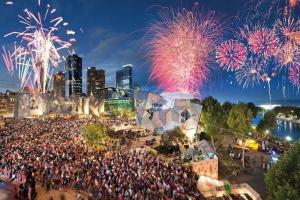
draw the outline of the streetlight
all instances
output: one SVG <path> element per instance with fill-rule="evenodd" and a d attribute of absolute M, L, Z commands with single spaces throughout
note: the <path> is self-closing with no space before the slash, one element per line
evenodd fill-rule
<path fill-rule="evenodd" d="M 286 141 L 291 142 L 292 140 L 291 136 L 286 136 L 285 139 Z"/>

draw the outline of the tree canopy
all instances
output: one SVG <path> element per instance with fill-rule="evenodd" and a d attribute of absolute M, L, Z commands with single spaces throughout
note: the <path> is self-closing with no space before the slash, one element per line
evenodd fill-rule
<path fill-rule="evenodd" d="M 242 104 L 238 104 L 233 106 L 230 112 L 227 121 L 228 128 L 232 130 L 237 138 L 239 138 L 243 136 L 249 131 L 251 130 L 251 123 L 252 115 L 251 111 L 246 105 Z"/>
<path fill-rule="evenodd" d="M 247 103 L 248 110 L 249 109 L 250 109 L 252 114 L 252 116 L 254 119 L 257 115 L 259 111 L 259 108 L 255 106 L 255 104 L 251 102 Z"/>
<path fill-rule="evenodd" d="M 262 132 L 264 132 L 266 130 L 270 130 L 272 133 L 272 131 L 276 126 L 276 116 L 275 112 L 271 111 L 269 111 L 265 113 L 263 118 L 259 123 L 257 126 L 257 131 Z"/>
<path fill-rule="evenodd" d="M 86 143 L 92 146 L 97 147 L 104 144 L 106 142 L 110 139 L 108 135 L 109 128 L 103 125 L 99 124 L 87 124 L 89 125 L 85 125 L 82 129 L 83 135 L 83 137 Z"/>
<path fill-rule="evenodd" d="M 201 116 L 200 121 L 204 128 L 207 135 L 209 135 L 212 141 L 214 147 L 214 138 L 216 135 L 220 130 L 220 128 L 223 128 L 224 120 L 224 118 L 221 105 L 217 100 L 210 96 L 206 98 L 202 101 L 203 109 Z"/>
<path fill-rule="evenodd" d="M 187 139 L 184 133 L 178 128 L 175 129 L 170 131 L 168 131 L 163 134 L 162 134 L 161 138 L 161 142 L 165 145 L 172 145 L 173 142 L 177 143 L 179 142 L 183 143 Z"/>
<path fill-rule="evenodd" d="M 273 200 L 290 200 L 299 199 L 300 195 L 300 161 L 299 157 L 300 153 L 300 142 L 298 141 L 287 153 L 282 156 L 279 160 L 267 173 L 265 177 L 265 181 L 268 194 L 268 199 Z"/>

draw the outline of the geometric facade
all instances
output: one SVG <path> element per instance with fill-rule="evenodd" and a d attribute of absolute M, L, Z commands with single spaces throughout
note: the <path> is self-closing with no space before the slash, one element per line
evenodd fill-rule
<path fill-rule="evenodd" d="M 200 115 L 202 110 L 202 106 L 198 100 L 194 99 L 192 95 L 187 94 L 175 93 L 164 93 L 158 94 L 142 91 L 136 91 L 134 94 L 136 114 L 136 120 L 138 125 L 142 128 L 150 129 L 158 132 L 162 132 L 172 130 L 176 128 L 180 128 L 182 132 L 186 135 L 188 139 L 192 140 L 197 131 L 199 120 Z"/>
<path fill-rule="evenodd" d="M 85 115 L 100 116 L 100 114 L 104 112 L 104 100 L 102 99 L 91 98 L 81 97 L 56 97 L 50 94 L 41 94 L 43 93 L 35 94 L 31 94 L 21 93 L 16 96 L 15 102 L 14 117 L 28 118 L 41 116 L 56 115 Z"/>

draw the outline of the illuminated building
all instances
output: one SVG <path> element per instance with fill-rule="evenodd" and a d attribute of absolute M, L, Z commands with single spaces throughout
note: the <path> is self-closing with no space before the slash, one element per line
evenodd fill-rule
<path fill-rule="evenodd" d="M 122 69 L 117 71 L 116 74 L 116 89 L 121 91 L 125 94 L 122 96 L 127 97 L 131 97 L 132 95 L 132 65 L 128 64 L 123 66 L 122 65 Z"/>
<path fill-rule="evenodd" d="M 59 72 L 53 76 L 53 92 L 55 97 L 61 96 L 65 96 L 65 73 L 64 73 L 60 71 L 61 72 Z"/>
<path fill-rule="evenodd" d="M 17 93 L 9 91 L 8 89 L 5 94 L 0 93 L 0 114 L 5 113 L 13 113 L 14 111 L 14 106 Z"/>
<path fill-rule="evenodd" d="M 199 122 L 199 118 L 202 110 L 202 106 L 198 100 L 194 99 L 192 95 L 187 94 L 175 93 L 161 93 L 160 95 L 153 93 L 141 91 L 137 91 L 134 93 L 136 117 L 137 123 L 139 127 L 151 130 L 158 132 L 162 132 L 172 130 L 176 128 L 180 128 L 183 133 L 191 140 L 193 139 L 197 131 Z"/>
<path fill-rule="evenodd" d="M 82 58 L 75 54 L 72 55 L 68 56 L 66 60 L 66 64 L 65 66 L 67 73 L 67 84 L 68 90 L 67 88 L 68 96 L 81 96 L 82 94 Z"/>
<path fill-rule="evenodd" d="M 105 112 L 118 111 L 133 111 L 133 103 L 134 105 L 133 99 L 105 99 L 105 101 L 104 108 Z"/>
<path fill-rule="evenodd" d="M 98 70 L 94 67 L 89 67 L 87 71 L 87 95 L 101 98 L 101 88 L 102 90 L 105 86 L 105 71 L 101 69 Z"/>

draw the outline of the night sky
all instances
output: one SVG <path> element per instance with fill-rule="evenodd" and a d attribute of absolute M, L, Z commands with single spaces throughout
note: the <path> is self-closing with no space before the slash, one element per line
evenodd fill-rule
<path fill-rule="evenodd" d="M 194 0 L 183 0 L 179 1 L 173 0 L 42 0 L 42 9 L 48 3 L 57 9 L 57 14 L 65 19 L 69 24 L 70 29 L 76 31 L 76 53 L 82 57 L 84 70 L 83 77 L 83 82 L 86 82 L 86 68 L 92 66 L 105 69 L 107 79 L 106 86 L 114 86 L 115 82 L 115 71 L 121 68 L 122 65 L 130 63 L 134 66 L 134 83 L 142 85 L 144 89 L 151 90 L 156 90 L 156 84 L 148 80 L 149 71 L 151 63 L 147 57 L 145 50 L 145 33 L 152 22 L 159 17 L 157 14 L 162 7 L 185 7 L 190 9 L 196 1 Z M 201 91 L 203 97 L 211 95 L 215 97 L 222 102 L 227 100 L 236 102 L 241 101 L 268 102 L 268 94 L 267 85 L 262 84 L 253 88 L 243 89 L 236 83 L 233 74 L 220 70 L 216 70 L 211 79 Z M 18 22 L 17 14 L 22 13 L 24 8 L 28 8 L 34 11 L 42 10 L 37 6 L 37 0 L 14 0 L 14 5 L 6 5 L 5 0 L 1 0 L 0 9 L 1 16 L 0 19 L 0 45 L 10 46 L 13 42 L 15 37 L 4 38 L 3 36 L 8 33 L 16 30 L 20 30 L 24 27 Z M 227 39 L 231 37 L 237 26 L 237 18 L 247 7 L 247 1 L 243 0 L 198 0 L 199 5 L 206 9 L 213 10 L 218 14 L 225 27 L 224 38 Z M 1 58 L 0 65 L 0 91 L 4 92 L 6 89 L 17 90 L 19 83 L 16 77 L 10 77 Z M 272 94 L 273 100 L 284 100 L 281 87 L 282 85 L 282 79 L 276 79 L 271 82 Z M 289 83 L 286 83 L 286 101 L 300 99 L 297 89 L 293 88 Z M 55 71 L 64 70 L 64 61 L 57 70 Z M 84 93 L 87 87 L 84 83 Z"/>

